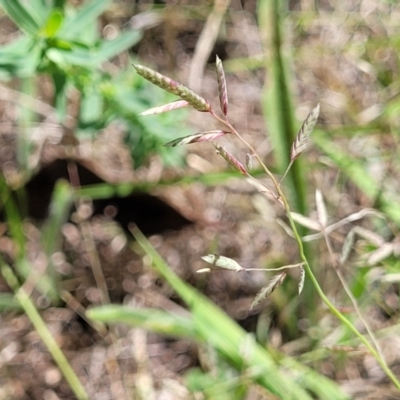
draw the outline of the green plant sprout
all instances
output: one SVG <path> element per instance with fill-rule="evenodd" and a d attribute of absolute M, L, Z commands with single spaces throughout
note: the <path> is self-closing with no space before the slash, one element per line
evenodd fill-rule
<path fill-rule="evenodd" d="M 133 65 L 139 75 L 161 88 L 180 97 L 182 100 L 147 110 L 141 115 L 151 115 L 170 111 L 179 108 L 190 106 L 199 111 L 209 113 L 213 118 L 226 127 L 226 130 L 212 130 L 202 132 L 176 139 L 166 144 L 166 146 L 176 146 L 207 141 L 212 142 L 218 153 L 233 167 L 247 178 L 248 182 L 269 199 L 275 201 L 283 207 L 289 222 L 291 233 L 297 243 L 299 254 L 301 261 L 294 265 L 280 267 L 279 271 L 256 296 L 252 308 L 282 284 L 289 268 L 300 268 L 300 274 L 298 289 L 299 295 L 302 290 L 306 273 L 321 299 L 335 316 L 356 335 L 367 348 L 396 387 L 400 390 L 400 383 L 386 363 L 370 330 L 363 319 L 372 342 L 362 335 L 355 325 L 340 312 L 329 299 L 322 289 L 313 272 L 304 251 L 303 242 L 295 222 L 299 220 L 291 211 L 290 206 L 282 188 L 282 182 L 293 164 L 307 148 L 311 134 L 316 124 L 320 109 L 319 104 L 309 113 L 296 136 L 291 148 L 290 159 L 288 167 L 279 181 L 262 160 L 252 145 L 245 140 L 228 119 L 228 100 L 226 80 L 221 60 L 217 56 L 216 63 L 220 106 L 223 116 L 218 115 L 212 108 L 209 102 L 183 85 L 149 68 L 139 65 Z M 267 186 L 250 174 L 248 165 L 243 164 L 223 147 L 214 141 L 225 135 L 234 135 L 248 148 L 249 154 L 246 158 L 248 164 L 251 159 L 255 158 L 272 182 L 272 187 Z M 209 268 L 204 268 L 198 271 L 202 273 L 217 269 L 240 272 L 246 270 L 235 261 L 223 256 L 211 254 L 203 257 L 203 260 L 213 265 Z M 322 231 L 327 225 L 327 216 L 322 196 L 317 193 L 317 210 Z M 347 287 L 338 268 L 334 265 L 340 280 L 346 292 L 351 299 L 358 314 L 360 314 L 355 301 Z M 325 232 L 323 236 L 331 253 L 329 238 Z"/>

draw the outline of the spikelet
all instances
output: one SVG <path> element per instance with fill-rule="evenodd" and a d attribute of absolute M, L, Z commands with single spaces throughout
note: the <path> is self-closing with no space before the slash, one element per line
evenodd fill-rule
<path fill-rule="evenodd" d="M 306 148 L 308 144 L 309 138 L 313 130 L 318 118 L 320 109 L 319 103 L 309 114 L 303 124 L 301 128 L 296 137 L 291 149 L 291 163 L 296 159 L 303 153 Z"/>
<path fill-rule="evenodd" d="M 133 64 L 134 67 L 139 75 L 151 82 L 157 86 L 169 92 L 178 96 L 182 99 L 187 101 L 192 107 L 199 111 L 205 112 L 210 110 L 211 108 L 210 104 L 203 98 L 195 93 L 185 86 L 176 81 L 161 74 L 147 67 L 141 65 Z"/>
<path fill-rule="evenodd" d="M 209 130 L 211 131 L 206 131 L 184 137 L 178 138 L 165 144 L 165 146 L 173 147 L 183 145 L 201 142 L 213 141 L 226 134 L 230 134 L 231 132 L 220 130 Z"/>
<path fill-rule="evenodd" d="M 226 117 L 228 110 L 228 104 L 227 87 L 225 78 L 225 74 L 223 68 L 222 63 L 219 57 L 217 55 L 216 60 L 216 65 L 218 84 L 219 94 L 220 106 L 223 113 Z"/>

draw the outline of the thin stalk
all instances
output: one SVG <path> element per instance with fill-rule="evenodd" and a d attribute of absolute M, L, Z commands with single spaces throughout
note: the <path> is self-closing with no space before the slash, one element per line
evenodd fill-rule
<path fill-rule="evenodd" d="M 273 183 L 276 191 L 277 197 L 281 199 L 284 207 L 299 250 L 300 258 L 302 259 L 304 267 L 317 293 L 321 299 L 326 305 L 333 315 L 335 316 L 356 335 L 367 348 L 396 387 L 400 390 L 400 382 L 387 365 L 385 361 L 366 338 L 358 330 L 334 305 L 328 298 L 319 284 L 309 264 L 307 257 L 306 257 L 302 240 L 295 223 L 291 215 L 290 207 L 280 185 L 268 168 L 261 159 L 251 144 L 247 142 L 231 124 L 230 122 L 223 119 L 210 110 L 210 114 L 219 121 L 230 129 L 232 133 L 236 135 L 242 142 L 252 153 L 252 154 L 258 161 L 266 173 Z"/>
<path fill-rule="evenodd" d="M 74 394 L 78 400 L 88 400 L 89 398 L 82 384 L 62 351 L 55 340 L 26 291 L 19 284 L 16 276 L 10 267 L 3 262 L 1 262 L 0 270 L 8 285 L 11 287 L 15 294 L 15 298 L 19 303 L 28 317 L 59 368 L 69 385 Z"/>

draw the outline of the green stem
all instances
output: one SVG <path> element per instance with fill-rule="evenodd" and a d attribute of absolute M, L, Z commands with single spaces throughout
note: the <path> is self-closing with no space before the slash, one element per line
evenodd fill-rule
<path fill-rule="evenodd" d="M 16 276 L 10 267 L 3 262 L 1 262 L 0 270 L 8 285 L 11 287 L 15 294 L 15 299 L 18 301 L 25 312 L 45 345 L 52 356 L 75 395 L 78 400 L 88 400 L 89 398 L 85 390 L 71 366 L 46 325 L 26 291 L 20 286 Z"/>

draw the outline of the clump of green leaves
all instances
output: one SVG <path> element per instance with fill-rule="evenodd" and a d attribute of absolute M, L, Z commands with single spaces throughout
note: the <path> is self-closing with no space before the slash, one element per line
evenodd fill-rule
<path fill-rule="evenodd" d="M 140 165 L 150 153 L 160 152 L 161 138 L 171 138 L 171 124 L 177 120 L 162 115 L 157 121 L 147 122 L 137 117 L 140 109 L 153 106 L 155 97 L 150 86 L 122 70 L 112 73 L 101 67 L 103 63 L 126 51 L 139 42 L 142 36 L 141 30 L 129 29 L 121 32 L 113 39 L 102 38 L 98 27 L 98 17 L 112 4 L 111 0 L 93 0 L 84 2 L 79 8 L 72 7 L 68 2 L 56 0 L 51 1 L 41 0 L 26 2 L 19 0 L 0 0 L 0 5 L 8 16 L 13 20 L 22 32 L 19 38 L 4 46 L 0 51 L 0 81 L 18 77 L 22 82 L 32 80 L 39 75 L 44 74 L 50 76 L 54 86 L 53 104 L 60 124 L 67 124 L 67 109 L 69 90 L 72 86 L 79 90 L 80 100 L 75 126 L 68 126 L 77 139 L 92 137 L 100 130 L 105 128 L 113 121 L 121 121 L 125 128 L 127 142 L 132 151 L 132 155 L 136 165 Z M 165 151 L 161 150 L 165 162 L 172 163 L 174 159 L 179 161 L 181 157 L 173 157 Z M 164 100 L 168 101 L 168 94 Z"/>

